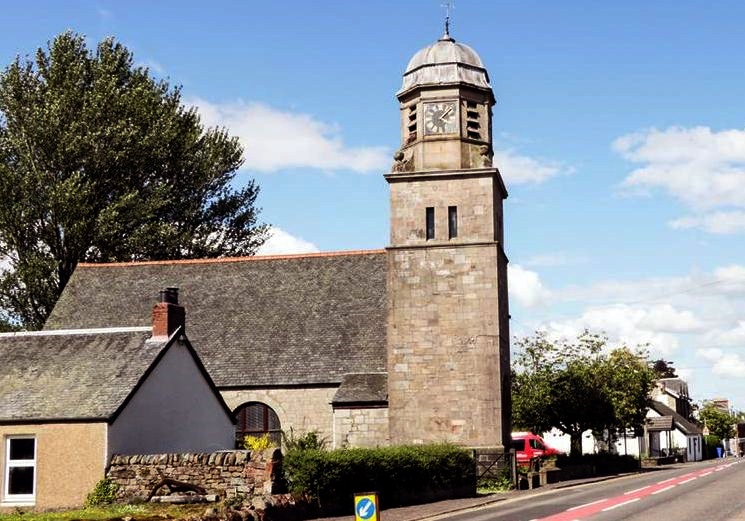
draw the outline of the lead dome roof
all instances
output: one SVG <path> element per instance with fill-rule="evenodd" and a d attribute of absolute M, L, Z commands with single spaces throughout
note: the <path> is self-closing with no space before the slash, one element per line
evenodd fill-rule
<path fill-rule="evenodd" d="M 491 89 L 488 74 L 478 54 L 469 46 L 454 40 L 448 33 L 434 43 L 418 51 L 410 60 L 403 76 L 403 83 L 399 95 L 415 87 L 463 83 L 485 89 Z"/>

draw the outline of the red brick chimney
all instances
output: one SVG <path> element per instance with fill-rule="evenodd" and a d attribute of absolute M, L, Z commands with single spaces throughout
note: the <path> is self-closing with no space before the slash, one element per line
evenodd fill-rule
<path fill-rule="evenodd" d="M 159 292 L 160 301 L 154 305 L 152 315 L 152 330 L 153 338 L 168 338 L 180 327 L 185 328 L 185 308 L 178 304 L 178 288 L 173 287 L 169 287 Z"/>

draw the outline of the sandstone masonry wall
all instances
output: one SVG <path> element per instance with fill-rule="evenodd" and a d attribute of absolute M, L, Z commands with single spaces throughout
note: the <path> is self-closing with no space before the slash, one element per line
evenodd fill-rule
<path fill-rule="evenodd" d="M 318 432 L 321 437 L 332 441 L 333 420 L 331 402 L 338 387 L 321 387 L 317 388 L 283 389 L 222 390 L 221 395 L 232 411 L 246 402 L 261 402 L 272 408 L 279 417 L 282 430 L 289 433 L 291 429 L 296 436 L 312 431 Z"/>
<path fill-rule="evenodd" d="M 371 407 L 369 408 L 335 408 L 334 413 L 334 447 L 372 447 L 389 445 L 389 423 L 387 407 Z"/>

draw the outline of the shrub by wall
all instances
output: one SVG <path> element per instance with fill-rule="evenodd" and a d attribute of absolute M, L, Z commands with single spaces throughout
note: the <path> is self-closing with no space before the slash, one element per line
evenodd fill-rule
<path fill-rule="evenodd" d="M 704 448 L 703 455 L 704 459 L 709 459 L 716 458 L 717 454 L 716 447 L 721 445 L 721 441 L 719 437 L 715 435 L 705 435 L 704 438 Z"/>
<path fill-rule="evenodd" d="M 584 454 L 580 456 L 573 456 L 561 455 L 557 457 L 556 466 L 562 469 L 573 467 L 585 466 L 589 468 L 592 475 L 604 475 L 635 471 L 639 468 L 640 464 L 636 457 L 628 455 L 621 455 L 605 453 L 599 453 L 595 454 Z"/>
<path fill-rule="evenodd" d="M 475 464 L 470 451 L 450 445 L 440 444 L 436 445 L 387 447 L 371 449 L 355 448 L 329 451 L 315 450 L 292 450 L 287 453 L 284 460 L 284 467 L 291 492 L 308 495 L 324 513 L 353 513 L 353 493 L 368 492 L 379 492 L 380 508 L 385 508 L 450 498 L 474 496 L 476 492 L 476 480 Z"/>

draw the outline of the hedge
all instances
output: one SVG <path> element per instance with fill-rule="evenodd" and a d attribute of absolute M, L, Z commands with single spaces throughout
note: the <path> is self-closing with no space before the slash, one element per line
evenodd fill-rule
<path fill-rule="evenodd" d="M 368 492 L 378 492 L 381 508 L 386 508 L 449 498 L 474 496 L 476 492 L 476 469 L 474 460 L 470 451 L 446 444 L 432 445 L 383 447 L 371 449 L 355 448 L 329 451 L 315 450 L 290 450 L 284 457 L 284 468 L 291 493 L 304 495 L 313 500 L 322 511 L 328 513 L 353 513 L 353 497 L 355 493 Z"/>

